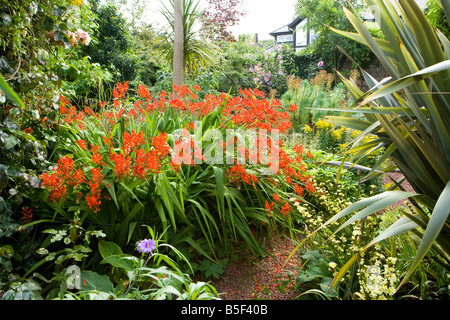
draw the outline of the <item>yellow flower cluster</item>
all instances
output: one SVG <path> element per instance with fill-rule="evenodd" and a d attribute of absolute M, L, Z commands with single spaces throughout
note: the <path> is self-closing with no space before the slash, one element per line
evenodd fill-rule
<path fill-rule="evenodd" d="M 364 261 L 361 261 L 362 268 L 359 269 L 358 275 L 360 280 L 360 284 L 363 295 L 363 298 L 374 300 L 386 300 L 391 298 L 395 293 L 399 278 L 396 273 L 395 263 L 398 259 L 391 257 L 386 258 L 382 253 L 375 252 L 370 259 L 369 265 L 363 265 Z"/>
<path fill-rule="evenodd" d="M 342 127 L 342 128 L 335 130 L 332 131 L 331 134 L 334 139 L 338 141 L 339 140 L 341 140 L 343 134 L 345 133 L 346 129 Z"/>
<path fill-rule="evenodd" d="M 71 0 L 71 3 L 74 5 L 79 6 L 83 4 L 83 0 Z"/>
<path fill-rule="evenodd" d="M 347 232 L 333 233 L 343 222 L 335 221 L 319 231 L 309 240 L 308 247 L 323 247 L 325 242 L 338 261 L 348 261 L 355 253 L 360 252 L 363 247 L 367 244 L 367 239 L 372 237 L 372 233 L 376 228 L 379 219 L 375 216 L 370 215 L 363 221 L 359 219 L 346 228 Z M 319 229 L 329 219 L 353 203 L 347 200 L 340 186 L 336 188 L 333 182 L 323 182 L 319 183 L 313 181 L 314 191 L 313 195 L 320 204 L 321 209 L 318 211 L 316 205 L 307 202 L 303 203 L 298 202 L 293 198 L 291 201 L 302 219 L 306 236 L 307 235 Z M 391 268 L 385 268 L 384 281 L 374 276 L 367 281 L 367 276 L 363 280 L 365 287 L 361 296 L 365 296 L 367 291 L 368 298 L 381 298 L 393 293 L 396 278 L 395 269 L 390 264 Z M 379 261 L 383 256 L 376 252 L 374 258 L 371 253 L 366 254 L 370 259 L 370 265 L 379 265 Z M 338 273 L 340 267 L 334 262 L 329 263 L 329 269 L 334 276 Z M 340 279 L 343 282 L 350 279 L 352 273 L 348 273 Z M 364 277 L 369 271 L 361 269 L 361 277 Z M 381 291 L 383 295 L 377 294 Z M 369 292 L 373 292 L 371 297 Z M 364 259 L 361 263 L 363 266 Z"/>
<path fill-rule="evenodd" d="M 334 125 L 333 124 L 322 119 L 319 119 L 316 123 L 315 125 L 317 129 L 322 130 L 327 130 L 331 129 Z"/>

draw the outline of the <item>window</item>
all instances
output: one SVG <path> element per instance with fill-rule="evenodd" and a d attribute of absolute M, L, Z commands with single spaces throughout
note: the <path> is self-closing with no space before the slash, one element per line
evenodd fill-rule
<path fill-rule="evenodd" d="M 279 43 L 292 42 L 293 40 L 293 35 L 291 34 L 289 35 L 283 35 L 277 36 L 277 42 Z"/>
<path fill-rule="evenodd" d="M 305 19 L 297 26 L 296 31 L 296 46 L 306 46 L 307 44 L 307 19 Z"/>

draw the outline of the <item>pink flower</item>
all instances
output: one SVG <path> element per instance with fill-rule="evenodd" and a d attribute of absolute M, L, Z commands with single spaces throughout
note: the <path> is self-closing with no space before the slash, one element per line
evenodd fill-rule
<path fill-rule="evenodd" d="M 324 64 L 323 61 L 319 61 L 321 62 L 318 62 L 318 66 L 320 69 L 323 65 Z"/>
<path fill-rule="evenodd" d="M 75 33 L 78 40 L 80 44 L 85 45 L 89 45 L 91 38 L 88 33 L 80 29 L 77 29 L 76 33 Z"/>

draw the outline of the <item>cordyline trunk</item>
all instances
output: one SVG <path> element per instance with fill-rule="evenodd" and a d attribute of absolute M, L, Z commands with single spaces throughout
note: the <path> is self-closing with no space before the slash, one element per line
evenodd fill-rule
<path fill-rule="evenodd" d="M 173 65 L 173 84 L 180 86 L 184 83 L 185 74 L 184 59 L 184 38 L 183 15 L 183 0 L 174 0 L 174 42 Z"/>

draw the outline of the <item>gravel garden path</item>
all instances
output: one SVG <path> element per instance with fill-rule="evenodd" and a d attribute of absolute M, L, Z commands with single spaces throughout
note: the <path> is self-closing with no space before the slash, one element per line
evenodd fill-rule
<path fill-rule="evenodd" d="M 224 300 L 247 300 L 258 299 L 281 300 L 291 300 L 296 298 L 299 293 L 292 288 L 301 262 L 300 254 L 297 252 L 287 261 L 289 255 L 295 246 L 287 236 L 281 239 L 274 239 L 268 248 L 268 254 L 261 259 L 257 259 L 249 252 L 245 252 L 239 253 L 239 259 L 235 262 L 228 264 L 224 269 L 225 271 L 219 279 L 214 279 L 211 283 L 219 293 L 225 293 L 220 297 Z"/>

